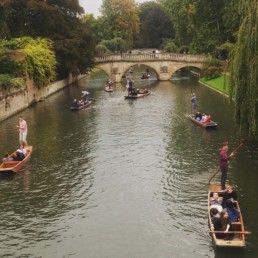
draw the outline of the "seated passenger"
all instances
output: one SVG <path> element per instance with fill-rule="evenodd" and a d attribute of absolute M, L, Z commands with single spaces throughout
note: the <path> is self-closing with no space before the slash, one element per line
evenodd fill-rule
<path fill-rule="evenodd" d="M 22 161 L 25 157 L 23 153 L 19 151 L 16 151 L 13 157 L 13 160 L 16 161 Z"/>
<path fill-rule="evenodd" d="M 233 203 L 237 201 L 238 199 L 237 193 L 236 192 L 232 186 L 230 185 L 226 185 L 226 189 L 224 193 L 223 194 L 223 199 L 222 206 L 224 207 L 226 206 L 226 202 L 228 199 L 232 199 L 231 200 Z"/>
<path fill-rule="evenodd" d="M 217 209 L 213 207 L 214 208 L 210 208 L 210 212 L 211 218 L 220 218 L 220 214 L 218 210 L 219 209 Z"/>
<path fill-rule="evenodd" d="M 78 106 L 82 106 L 86 103 L 82 100 L 78 100 L 78 103 L 77 101 Z"/>
<path fill-rule="evenodd" d="M 203 112 L 201 121 L 204 122 L 205 122 L 205 121 L 207 117 L 206 113 L 204 113 Z"/>
<path fill-rule="evenodd" d="M 205 121 L 203 122 L 208 123 L 212 122 L 211 121 L 211 116 L 209 115 L 207 115 Z"/>
<path fill-rule="evenodd" d="M 24 154 L 25 157 L 27 153 L 27 149 L 25 145 L 23 144 L 16 150 Z"/>
<path fill-rule="evenodd" d="M 78 108 L 76 107 L 78 107 L 78 103 L 77 99 L 74 99 L 73 104 L 72 102 L 72 107 Z"/>
<path fill-rule="evenodd" d="M 4 153 L 4 158 L 2 160 L 3 164 L 4 162 L 13 161 L 13 159 L 10 155 L 9 157 L 9 153 L 7 152 Z"/>
<path fill-rule="evenodd" d="M 224 209 L 221 213 L 221 217 L 222 229 L 224 232 L 224 240 L 232 240 L 234 235 L 233 233 L 227 233 L 228 231 L 232 231 L 231 219 L 230 219 L 229 215 L 226 210 L 225 212 Z"/>
<path fill-rule="evenodd" d="M 222 200 L 219 199 L 219 196 L 217 192 L 214 192 L 213 195 L 213 197 L 210 201 L 210 205 L 215 205 L 213 204 L 222 205 Z"/>
<path fill-rule="evenodd" d="M 199 112 L 197 112 L 195 116 L 195 118 L 197 121 L 201 121 L 202 117 L 201 113 Z"/>
<path fill-rule="evenodd" d="M 210 201 L 210 209 L 215 208 L 217 209 L 220 214 L 222 210 L 223 210 L 222 205 L 222 200 L 219 199 L 219 197 L 218 193 L 214 192 L 213 195 L 213 197 Z"/>
<path fill-rule="evenodd" d="M 231 221 L 231 222 L 235 222 L 239 221 L 240 216 L 240 212 L 239 210 L 235 208 L 234 204 L 229 198 L 226 202 L 226 210 L 228 214 Z"/>

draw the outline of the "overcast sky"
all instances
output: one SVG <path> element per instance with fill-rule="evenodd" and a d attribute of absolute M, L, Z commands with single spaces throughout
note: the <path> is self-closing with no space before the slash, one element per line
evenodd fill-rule
<path fill-rule="evenodd" d="M 99 8 L 100 8 L 102 4 L 102 0 L 79 0 L 80 5 L 84 8 L 85 13 L 91 13 L 96 17 L 100 15 Z M 149 0 L 136 0 L 137 3 L 140 3 L 148 1 Z"/>

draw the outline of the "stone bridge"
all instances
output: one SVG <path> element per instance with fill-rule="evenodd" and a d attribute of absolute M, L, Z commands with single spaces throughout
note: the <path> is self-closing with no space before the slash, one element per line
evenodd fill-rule
<path fill-rule="evenodd" d="M 95 58 L 95 67 L 100 69 L 107 73 L 110 78 L 115 82 L 121 82 L 122 78 L 125 74 L 128 69 L 132 66 L 140 64 L 145 65 L 149 67 L 155 71 L 158 80 L 163 81 L 170 80 L 171 77 L 177 70 L 188 67 L 194 67 L 200 70 L 208 57 L 203 55 L 180 54 L 172 53 L 149 53 L 143 54 L 140 53 L 136 54 L 121 54 L 103 55 Z"/>

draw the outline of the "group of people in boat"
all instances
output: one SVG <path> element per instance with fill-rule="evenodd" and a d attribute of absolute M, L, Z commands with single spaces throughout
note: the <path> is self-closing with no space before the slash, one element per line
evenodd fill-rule
<path fill-rule="evenodd" d="M 147 67 L 146 72 L 143 73 L 141 77 L 141 79 L 146 79 L 150 78 L 149 70 Z"/>
<path fill-rule="evenodd" d="M 240 212 L 236 207 L 236 203 L 238 199 L 238 198 L 237 194 L 232 186 L 228 185 L 224 191 L 220 192 L 220 197 L 218 192 L 214 192 L 212 197 L 210 200 L 210 212 L 212 225 L 211 226 L 211 230 L 214 231 L 221 231 L 221 233 L 216 233 L 216 237 L 220 239 L 228 240 L 232 240 L 234 236 L 232 222 L 238 222 L 240 218 Z"/>
<path fill-rule="evenodd" d="M 19 123 L 16 127 L 19 133 L 19 140 L 20 146 L 14 153 L 10 155 L 9 152 L 5 152 L 2 160 L 3 164 L 4 162 L 13 161 L 21 161 L 26 157 L 27 151 L 27 139 L 28 127 L 27 123 L 23 117 L 24 116 L 20 116 L 19 119 Z"/>
<path fill-rule="evenodd" d="M 193 113 L 196 121 L 206 123 L 210 123 L 211 121 L 211 116 L 207 114 L 204 111 L 203 113 L 199 112 L 195 109 L 197 109 L 197 100 L 196 95 L 197 94 L 193 93 L 191 95 L 191 100 Z"/>
<path fill-rule="evenodd" d="M 127 86 L 128 96 L 135 96 L 139 94 L 149 93 L 147 92 L 149 91 L 145 88 L 143 91 L 139 91 L 141 90 L 135 88 L 134 85 L 134 81 L 130 78 L 129 77 L 128 84 L 127 83 L 126 88 Z"/>
<path fill-rule="evenodd" d="M 9 152 L 5 152 L 4 155 L 4 156 L 2 160 L 3 163 L 10 161 L 21 161 L 26 157 L 27 153 L 27 149 L 25 145 L 21 145 L 14 153 L 10 155 Z"/>
<path fill-rule="evenodd" d="M 78 107 L 86 105 L 89 102 L 90 98 L 90 93 L 87 91 L 82 91 L 82 94 L 84 95 L 82 95 L 80 100 L 74 99 L 74 100 L 71 106 L 75 108 L 80 108 Z"/>
<path fill-rule="evenodd" d="M 202 112 L 196 112 L 195 116 L 195 120 L 199 122 L 208 123 L 212 122 L 211 121 L 211 116 L 205 113 L 206 112 L 200 113 Z"/>

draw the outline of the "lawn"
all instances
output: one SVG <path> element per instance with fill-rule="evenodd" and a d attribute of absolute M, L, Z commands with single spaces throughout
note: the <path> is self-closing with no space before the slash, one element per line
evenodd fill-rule
<path fill-rule="evenodd" d="M 223 76 L 213 79 L 208 80 L 204 78 L 201 78 L 200 81 L 212 88 L 213 88 L 225 94 L 229 95 L 229 90 L 228 79 L 227 75 L 226 78 L 223 74 Z"/>

